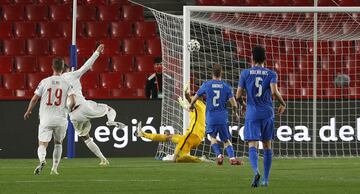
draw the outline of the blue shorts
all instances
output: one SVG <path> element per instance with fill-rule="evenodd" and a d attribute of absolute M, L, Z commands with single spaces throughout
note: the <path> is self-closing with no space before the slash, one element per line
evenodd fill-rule
<path fill-rule="evenodd" d="M 244 140 L 247 141 L 261 141 L 272 140 L 274 137 L 274 118 L 266 118 L 268 119 L 252 120 L 245 120 L 244 136 Z"/>
<path fill-rule="evenodd" d="M 219 133 L 220 140 L 223 142 L 230 140 L 231 142 L 231 135 L 229 131 L 229 128 L 227 124 L 218 124 L 216 125 L 207 125 L 206 130 L 206 134 L 209 134 L 211 137 L 216 138 L 216 137 Z"/>

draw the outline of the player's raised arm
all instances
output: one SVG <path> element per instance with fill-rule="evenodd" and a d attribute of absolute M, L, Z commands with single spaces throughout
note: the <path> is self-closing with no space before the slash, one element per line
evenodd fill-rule
<path fill-rule="evenodd" d="M 270 84 L 271 88 L 272 96 L 273 94 L 278 101 L 279 99 L 280 104 L 278 108 L 278 113 L 281 114 L 285 111 L 286 105 L 285 101 L 283 100 L 282 96 L 279 91 L 276 83 L 272 83 Z"/>
<path fill-rule="evenodd" d="M 33 109 L 37 103 L 40 98 L 41 97 L 35 94 L 34 95 L 30 101 L 30 102 L 27 109 L 26 113 L 24 115 L 24 120 L 27 120 L 32 112 Z"/>
<path fill-rule="evenodd" d="M 95 52 L 92 55 L 84 64 L 81 68 L 75 71 L 76 75 L 77 77 L 81 77 L 84 74 L 89 70 L 90 70 L 90 69 L 96 60 L 99 56 L 100 54 L 104 49 L 104 45 L 102 44 L 100 44 L 97 48 Z"/>

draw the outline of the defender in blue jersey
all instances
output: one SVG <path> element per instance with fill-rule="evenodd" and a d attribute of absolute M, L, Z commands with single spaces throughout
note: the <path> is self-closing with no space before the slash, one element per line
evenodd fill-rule
<path fill-rule="evenodd" d="M 258 146 L 258 141 L 262 141 L 264 149 L 263 159 L 264 171 L 264 176 L 261 185 L 264 186 L 268 186 L 269 182 L 269 176 L 272 160 L 271 142 L 274 137 L 274 112 L 272 104 L 272 94 L 281 102 L 277 113 L 282 114 L 285 110 L 286 104 L 278 90 L 277 85 L 277 73 L 264 67 L 264 63 L 266 59 L 265 50 L 262 46 L 255 46 L 252 51 L 253 59 L 253 66 L 250 68 L 242 71 L 240 77 L 239 85 L 237 90 L 236 97 L 242 106 L 246 107 L 245 120 L 244 139 L 249 143 L 249 159 L 255 175 L 251 187 L 257 187 L 260 180 L 260 174 L 258 168 L 258 154 L 257 150 Z M 247 100 L 246 105 L 242 102 L 242 92 L 246 92 L 246 96 Z"/>
<path fill-rule="evenodd" d="M 237 116 L 237 104 L 231 87 L 225 82 L 221 80 L 222 68 L 219 64 L 213 64 L 213 79 L 202 84 L 202 85 L 193 98 L 190 105 L 190 109 L 193 108 L 196 101 L 200 96 L 206 95 L 206 134 L 209 134 L 211 138 L 211 146 L 215 153 L 217 157 L 217 162 L 219 166 L 223 164 L 224 157 L 221 153 L 220 147 L 217 140 L 215 139 L 218 134 L 221 140 L 224 144 L 225 149 L 230 159 L 229 161 L 231 165 L 240 165 L 244 163 L 240 160 L 236 160 L 231 140 L 231 135 L 229 131 L 228 122 L 228 116 L 227 103 L 229 100 L 234 112 Z"/>

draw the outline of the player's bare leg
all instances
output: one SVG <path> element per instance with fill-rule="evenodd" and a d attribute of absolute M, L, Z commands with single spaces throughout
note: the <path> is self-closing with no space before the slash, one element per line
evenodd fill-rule
<path fill-rule="evenodd" d="M 229 163 L 232 165 L 242 165 L 245 163 L 242 160 L 236 159 L 233 148 L 232 143 L 231 144 L 230 140 L 228 140 L 224 143 L 224 147 L 229 157 Z"/>
<path fill-rule="evenodd" d="M 52 175 L 56 175 L 60 174 L 58 172 L 58 167 L 60 163 L 62 152 L 62 141 L 59 141 L 54 139 L 54 143 L 53 158 L 53 164 L 50 174 Z"/>
<path fill-rule="evenodd" d="M 252 182 L 251 187 L 258 187 L 261 175 L 260 174 L 258 168 L 258 154 L 257 150 L 258 146 L 258 142 L 256 141 L 250 141 L 248 142 L 249 146 L 249 157 L 250 163 L 254 173 L 253 181 Z"/>
<path fill-rule="evenodd" d="M 218 142 L 215 137 L 211 137 L 211 146 L 213 150 L 214 151 L 216 156 L 217 156 L 216 160 L 218 165 L 222 165 L 224 160 L 224 157 L 222 153 L 221 155 L 220 147 L 218 143 Z"/>
<path fill-rule="evenodd" d="M 263 161 L 264 175 L 262 182 L 261 181 L 260 185 L 266 187 L 269 185 L 269 179 L 270 171 L 272 163 L 272 155 L 271 144 L 271 140 L 267 140 L 269 141 L 263 141 L 264 155 Z"/>
<path fill-rule="evenodd" d="M 109 162 L 102 153 L 100 149 L 95 143 L 93 140 L 93 137 L 92 139 L 88 133 L 86 136 L 82 136 L 83 141 L 84 141 L 87 146 L 101 161 L 99 164 L 101 166 L 108 166 L 110 165 Z"/>
<path fill-rule="evenodd" d="M 114 126 L 121 129 L 122 127 L 123 129 L 126 125 L 120 122 L 116 122 L 115 120 L 116 116 L 116 112 L 112 107 L 108 106 L 108 111 L 106 115 L 107 115 L 108 121 L 106 123 L 107 126 Z"/>
<path fill-rule="evenodd" d="M 46 164 L 45 157 L 46 159 L 46 149 L 48 145 L 48 142 L 45 142 L 39 141 L 39 144 L 37 152 L 39 160 L 39 165 L 35 168 L 34 173 L 34 175 L 39 175 L 45 166 Z"/>

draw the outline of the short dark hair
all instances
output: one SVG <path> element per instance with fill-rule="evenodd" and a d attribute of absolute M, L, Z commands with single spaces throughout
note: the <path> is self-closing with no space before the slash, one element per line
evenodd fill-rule
<path fill-rule="evenodd" d="M 161 57 L 157 57 L 154 59 L 154 63 L 157 64 L 162 63 L 162 58 Z"/>
<path fill-rule="evenodd" d="M 64 68 L 64 60 L 60 58 L 57 58 L 53 59 L 52 69 L 56 72 L 62 72 Z"/>
<path fill-rule="evenodd" d="M 218 64 L 213 64 L 212 72 L 213 76 L 218 77 L 216 78 L 221 77 L 222 70 L 222 66 Z"/>
<path fill-rule="evenodd" d="M 265 62 L 266 58 L 265 52 L 265 48 L 259 45 L 256 45 L 252 50 L 253 62 L 254 60 L 255 64 L 261 64 Z"/>
<path fill-rule="evenodd" d="M 64 69 L 70 68 L 70 66 L 64 63 Z"/>

